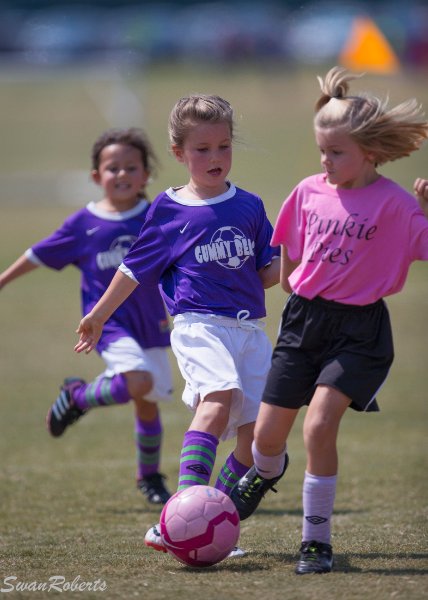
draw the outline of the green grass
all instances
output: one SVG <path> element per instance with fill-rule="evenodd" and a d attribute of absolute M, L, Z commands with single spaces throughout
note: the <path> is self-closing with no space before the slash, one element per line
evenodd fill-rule
<path fill-rule="evenodd" d="M 144 532 L 158 519 L 158 511 L 146 505 L 135 489 L 132 406 L 95 410 L 58 440 L 50 438 L 44 429 L 44 417 L 63 377 L 75 373 L 90 379 L 104 367 L 98 356 L 77 356 L 72 352 L 79 315 L 78 274 L 71 268 L 60 274 L 40 269 L 1 291 L 2 337 L 0 422 L 0 589 L 5 577 L 14 575 L 21 581 L 45 583 L 51 576 L 62 575 L 69 582 L 79 575 L 82 581 L 106 580 L 107 591 L 72 596 L 109 599 L 139 597 L 146 600 L 198 597 L 238 600 L 249 598 L 292 599 L 416 599 L 427 597 L 427 393 L 426 342 L 428 338 L 426 302 L 427 264 L 414 264 L 404 292 L 388 300 L 395 334 L 396 359 L 387 382 L 379 396 L 381 414 L 363 415 L 349 411 L 343 421 L 340 436 L 340 472 L 333 530 L 336 570 L 328 576 L 297 578 L 293 572 L 301 525 L 301 486 L 305 462 L 301 431 L 303 412 L 290 437 L 291 466 L 277 493 L 269 495 L 255 516 L 242 524 L 241 545 L 249 552 L 247 557 L 200 571 L 186 568 L 167 556 L 147 550 L 143 544 Z M 195 91 L 220 93 L 236 106 L 237 140 L 232 178 L 236 183 L 261 194 L 273 221 L 286 194 L 299 179 L 319 169 L 311 128 L 312 107 L 318 93 L 315 73 L 252 69 L 215 71 L 178 67 L 174 70 L 162 68 L 129 78 L 127 85 L 143 102 L 146 129 L 153 139 L 164 167 L 151 189 L 152 195 L 167 186 L 184 182 L 185 174 L 167 153 L 166 120 L 169 111 L 178 96 Z M 109 124 L 80 75 L 23 82 L 8 81 L 0 76 L 0 129 L 3 135 L 0 174 L 2 178 L 0 270 L 10 263 L 31 244 L 54 229 L 71 211 L 91 198 L 78 196 L 72 187 L 59 190 L 57 176 L 70 170 L 88 170 L 91 142 Z M 165 441 L 162 466 L 174 490 L 181 439 L 191 417 L 180 401 L 181 380 L 175 368 L 177 395 L 173 405 L 164 409 Z M 414 74 L 388 78 L 367 77 L 359 84 L 398 102 L 414 95 L 428 107 L 427 78 Z M 381 171 L 410 189 L 415 176 L 428 175 L 427 147 L 409 158 L 387 166 Z M 284 298 L 279 288 L 268 290 L 267 332 L 273 340 Z M 53 593 L 15 591 L 10 598 L 52 597 Z M 111 83 L 93 80 L 108 99 Z M 230 449 L 230 444 L 220 446 L 217 467 Z"/>

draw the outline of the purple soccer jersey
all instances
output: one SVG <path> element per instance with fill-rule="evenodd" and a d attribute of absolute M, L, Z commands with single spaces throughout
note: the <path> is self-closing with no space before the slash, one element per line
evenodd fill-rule
<path fill-rule="evenodd" d="M 70 264 L 81 270 L 81 293 L 82 313 L 87 314 L 102 296 L 121 262 L 136 239 L 145 221 L 150 204 L 146 201 L 141 201 L 136 207 L 122 213 L 110 213 L 101 209 L 93 202 L 67 218 L 61 227 L 48 237 L 35 244 L 27 253 L 27 257 L 34 262 L 59 270 Z M 115 312 L 105 325 L 102 336 L 97 346 L 98 351 L 104 350 L 109 343 L 125 336 L 131 336 L 144 348 L 169 346 L 169 329 L 165 307 L 160 294 L 158 285 L 156 281 L 150 285 L 138 286 L 130 296 Z"/>
<path fill-rule="evenodd" d="M 272 258 L 278 252 L 269 245 L 273 229 L 268 219 L 262 202 L 259 197 L 230 184 L 229 190 L 220 196 L 206 200 L 188 201 L 180 198 L 172 188 L 159 195 L 153 203 L 139 237 L 124 260 L 120 270 L 133 276 L 144 287 L 160 281 L 162 294 L 169 312 L 173 315 L 190 311 L 235 317 L 240 310 L 248 310 L 251 320 L 266 316 L 264 290 L 257 271 L 271 262 Z"/>

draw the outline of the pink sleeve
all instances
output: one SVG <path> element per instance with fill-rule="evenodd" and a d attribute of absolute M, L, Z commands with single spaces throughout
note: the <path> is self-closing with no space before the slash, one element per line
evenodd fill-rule
<path fill-rule="evenodd" d="M 301 259 L 303 251 L 303 242 L 305 226 L 304 225 L 303 211 L 301 209 L 301 202 L 299 198 L 298 188 L 296 188 L 285 201 L 281 208 L 275 225 L 271 243 L 272 246 L 283 245 L 287 247 L 288 256 L 293 262 Z"/>
<path fill-rule="evenodd" d="M 410 233 L 412 241 L 412 260 L 428 260 L 428 220 L 425 216 L 422 210 L 418 210 L 416 214 L 413 215 L 410 227 L 411 231 Z"/>

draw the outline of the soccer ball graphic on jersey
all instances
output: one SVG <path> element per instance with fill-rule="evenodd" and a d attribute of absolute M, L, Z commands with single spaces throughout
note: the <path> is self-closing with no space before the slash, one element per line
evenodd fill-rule
<path fill-rule="evenodd" d="M 231 499 L 224 493 L 210 486 L 200 485 L 194 485 L 179 491 L 172 496 L 165 505 L 160 516 L 160 528 L 162 540 L 168 552 L 181 562 L 187 565 L 195 567 L 209 567 L 226 558 L 237 542 L 240 530 L 240 522 L 238 513 Z"/>
<path fill-rule="evenodd" d="M 121 235 L 114 240 L 110 247 L 110 252 L 116 255 L 117 266 L 119 266 L 123 259 L 125 257 L 133 243 L 138 239 L 132 235 Z"/>
<path fill-rule="evenodd" d="M 243 233 L 237 228 L 233 226 L 224 226 L 217 230 L 211 238 L 211 244 L 215 244 L 218 249 L 219 258 L 216 262 L 225 268 L 234 269 L 239 269 L 248 260 L 249 256 L 254 254 L 253 243 L 245 237 Z"/>

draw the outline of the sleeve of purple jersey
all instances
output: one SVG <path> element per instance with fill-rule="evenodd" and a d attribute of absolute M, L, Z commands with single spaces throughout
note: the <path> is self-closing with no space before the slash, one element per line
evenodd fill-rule
<path fill-rule="evenodd" d="M 157 285 L 164 271 L 170 266 L 172 261 L 171 254 L 171 247 L 162 229 L 153 220 L 149 220 L 144 224 L 136 241 L 131 247 L 128 253 L 122 262 L 131 272 L 137 281 L 142 285 Z"/>
<path fill-rule="evenodd" d="M 72 227 L 71 223 L 68 218 L 60 228 L 47 237 L 33 245 L 31 249 L 35 256 L 45 265 L 56 270 L 60 270 L 66 266 L 76 261 L 78 255 L 81 247 L 80 239 L 78 231 Z"/>

